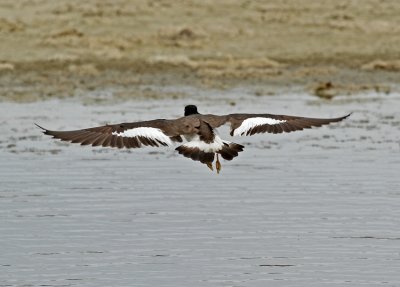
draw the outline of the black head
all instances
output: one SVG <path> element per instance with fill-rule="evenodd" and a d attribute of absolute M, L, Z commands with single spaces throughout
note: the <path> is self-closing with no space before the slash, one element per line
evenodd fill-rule
<path fill-rule="evenodd" d="M 184 115 L 186 116 L 194 114 L 199 114 L 197 110 L 197 107 L 194 105 L 187 105 L 186 107 L 185 105 L 185 110 Z"/>

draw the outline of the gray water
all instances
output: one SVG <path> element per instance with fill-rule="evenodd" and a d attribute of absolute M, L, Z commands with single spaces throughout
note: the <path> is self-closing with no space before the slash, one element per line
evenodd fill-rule
<path fill-rule="evenodd" d="M 24 104 L 0 103 L 0 286 L 302 286 L 400 286 L 400 121 L 399 116 L 400 94 L 364 94 L 340 97 L 328 102 L 303 94 L 257 97 L 240 90 L 229 90 L 218 95 L 189 89 L 190 99 L 136 101 L 115 103 L 105 94 L 97 104 L 87 104 L 78 98 Z M 33 121 L 52 129 L 76 129 L 110 123 L 180 116 L 186 103 L 198 104 L 202 113 L 265 112 L 322 117 L 340 116 L 352 111 L 352 116 L 344 122 L 327 127 L 282 135 L 264 135 L 235 139 L 246 146 L 245 151 L 232 162 L 223 162 L 221 175 L 213 174 L 205 166 L 187 159 L 168 149 L 119 150 L 78 146 L 53 140 L 41 134 Z M 236 106 L 228 105 L 234 99 Z"/>

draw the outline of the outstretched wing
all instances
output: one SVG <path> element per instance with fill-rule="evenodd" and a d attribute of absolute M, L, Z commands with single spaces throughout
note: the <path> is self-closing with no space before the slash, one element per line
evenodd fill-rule
<path fill-rule="evenodd" d="M 305 129 L 309 129 L 313 127 L 318 127 L 332 123 L 341 121 L 351 115 L 350 114 L 336 118 L 312 118 L 283 115 L 263 114 L 230 114 L 227 121 L 231 123 L 231 130 L 230 134 L 233 136 L 248 136 L 260 133 L 274 133 L 274 134 L 286 132 L 291 132 Z"/>
<path fill-rule="evenodd" d="M 229 123 L 231 127 L 231 132 L 229 133 L 233 136 L 248 136 L 260 133 L 275 133 L 291 132 L 329 124 L 334 122 L 338 122 L 348 117 L 351 114 L 336 118 L 312 118 L 284 115 L 262 114 L 230 114 L 225 116 L 207 115 L 202 115 L 202 119 L 208 123 L 214 128 L 216 128 L 224 124 Z"/>
<path fill-rule="evenodd" d="M 182 139 L 178 131 L 173 128 L 173 124 L 174 120 L 168 120 L 161 119 L 157 120 L 129 123 L 124 123 L 112 125 L 108 125 L 78 130 L 66 131 L 56 131 L 48 130 L 42 127 L 37 126 L 44 130 L 44 134 L 52 136 L 55 138 L 74 143 L 79 143 L 82 145 L 86 145 L 123 148 L 139 148 L 143 146 L 172 146 L 174 142 L 182 142 Z"/>

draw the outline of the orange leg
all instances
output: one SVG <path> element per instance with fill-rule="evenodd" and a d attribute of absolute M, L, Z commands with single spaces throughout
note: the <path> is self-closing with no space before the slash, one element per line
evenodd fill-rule
<path fill-rule="evenodd" d="M 216 164 L 216 168 L 218 175 L 220 171 L 222 166 L 219 160 L 219 156 L 217 152 L 216 157 L 217 155 Z"/>

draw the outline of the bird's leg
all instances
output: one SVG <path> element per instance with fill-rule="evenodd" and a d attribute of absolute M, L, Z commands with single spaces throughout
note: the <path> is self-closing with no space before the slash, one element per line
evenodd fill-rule
<path fill-rule="evenodd" d="M 212 162 L 207 162 L 206 164 L 208 168 L 212 171 L 213 171 L 213 169 Z"/>
<path fill-rule="evenodd" d="M 217 157 L 216 162 L 216 168 L 218 175 L 220 171 L 222 166 L 221 165 L 221 164 L 219 160 L 219 156 L 217 152 L 216 157 Z"/>

